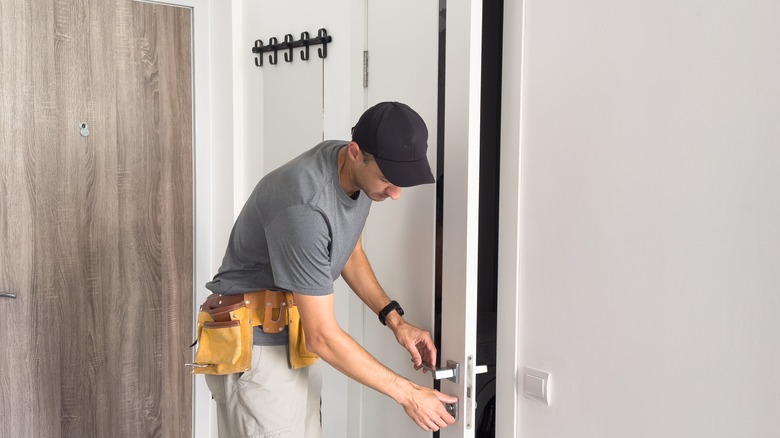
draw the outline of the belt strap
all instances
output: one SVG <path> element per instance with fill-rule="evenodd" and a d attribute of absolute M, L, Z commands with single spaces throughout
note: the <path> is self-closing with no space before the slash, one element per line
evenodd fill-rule
<path fill-rule="evenodd" d="M 245 318 L 251 327 L 262 326 L 265 333 L 280 333 L 289 324 L 287 307 L 295 304 L 293 299 L 287 300 L 283 292 L 265 290 L 241 295 L 223 295 L 211 294 L 200 308 L 200 310 L 209 314 L 215 322 L 238 320 Z M 247 312 L 236 312 L 243 307 Z"/>

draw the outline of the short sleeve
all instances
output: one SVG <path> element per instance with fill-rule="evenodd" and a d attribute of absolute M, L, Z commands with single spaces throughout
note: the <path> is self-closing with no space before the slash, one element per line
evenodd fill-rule
<path fill-rule="evenodd" d="M 301 205 L 289 208 L 277 214 L 271 223 L 265 227 L 265 231 L 270 262 L 272 268 L 275 285 L 286 290 L 312 295 L 325 295 L 333 292 L 333 279 L 331 275 L 331 234 L 329 225 L 324 215 L 310 206 Z"/>

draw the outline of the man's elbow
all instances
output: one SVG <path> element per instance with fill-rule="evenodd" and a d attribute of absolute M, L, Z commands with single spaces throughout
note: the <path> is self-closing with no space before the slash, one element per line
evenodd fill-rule
<path fill-rule="evenodd" d="M 328 356 L 328 351 L 329 351 L 327 339 L 319 333 L 314 332 L 312 333 L 307 332 L 305 338 L 305 346 L 308 351 L 315 354 L 319 357 L 324 358 Z"/>
<path fill-rule="evenodd" d="M 306 331 L 305 342 L 306 349 L 310 352 L 315 354 L 323 359 L 327 362 L 329 358 L 333 355 L 334 350 L 338 350 L 337 345 L 339 344 L 338 335 L 333 333 L 327 334 L 323 332 L 318 332 L 312 331 L 312 333 Z"/>
<path fill-rule="evenodd" d="M 318 339 L 313 339 L 310 337 L 305 338 L 305 346 L 308 351 L 317 355 L 318 356 L 322 357 L 322 352 L 323 346 L 322 348 L 323 342 Z"/>

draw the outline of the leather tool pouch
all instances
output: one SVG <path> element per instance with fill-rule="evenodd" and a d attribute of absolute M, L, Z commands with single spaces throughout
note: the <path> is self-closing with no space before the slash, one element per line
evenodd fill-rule
<path fill-rule="evenodd" d="M 239 360 L 242 351 L 241 338 L 240 321 L 231 321 L 221 322 L 205 321 L 200 331 L 199 344 L 200 346 L 196 352 L 195 362 L 201 364 L 235 364 Z M 204 346 L 208 346 L 208 348 L 201 348 Z"/>
<path fill-rule="evenodd" d="M 288 316 L 289 320 L 288 327 L 288 359 L 290 368 L 301 368 L 309 366 L 315 363 L 319 358 L 316 354 L 309 352 L 306 348 L 304 332 L 297 306 L 295 305 L 294 294 L 287 292 L 285 296 L 287 302 Z"/>
<path fill-rule="evenodd" d="M 291 321 L 291 316 L 295 316 L 295 328 L 290 327 L 288 354 L 291 368 L 299 368 L 311 365 L 317 360 L 317 356 L 306 350 L 300 318 L 294 303 L 293 294 L 273 291 L 260 291 L 241 295 L 210 295 L 200 308 L 198 318 L 195 362 L 188 365 L 193 367 L 192 374 L 210 374 L 221 375 L 248 371 L 251 367 L 251 357 L 253 342 L 253 327 L 262 325 L 264 333 L 282 333 Z"/>
<path fill-rule="evenodd" d="M 248 371 L 251 367 L 251 356 L 253 332 L 253 327 L 263 322 L 258 316 L 258 309 L 261 296 L 264 292 L 250 294 L 236 295 L 221 295 L 213 294 L 209 296 L 200 308 L 198 316 L 195 362 L 191 365 L 193 374 L 212 374 L 221 375 Z"/>

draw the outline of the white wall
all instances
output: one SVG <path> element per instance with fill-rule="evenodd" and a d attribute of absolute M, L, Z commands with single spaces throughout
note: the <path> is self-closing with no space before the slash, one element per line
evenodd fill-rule
<path fill-rule="evenodd" d="M 518 364 L 552 372 L 551 406 L 521 398 L 518 422 L 519 437 L 771 437 L 780 431 L 780 343 L 780 226 L 780 80 L 780 3 L 755 0 L 738 1 L 705 0 L 636 2 L 614 0 L 525 0 L 524 21 L 519 8 L 512 8 L 506 23 L 524 23 L 522 92 L 519 118 L 503 122 L 520 126 L 520 198 L 521 206 Z M 516 33 L 506 50 L 518 56 L 522 42 Z"/>

